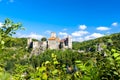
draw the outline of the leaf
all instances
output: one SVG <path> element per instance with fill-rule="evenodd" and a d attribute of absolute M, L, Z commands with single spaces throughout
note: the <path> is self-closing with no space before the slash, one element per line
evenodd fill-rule
<path fill-rule="evenodd" d="M 46 69 L 46 67 L 40 67 L 39 70 L 41 72 L 45 71 Z"/>
<path fill-rule="evenodd" d="M 118 75 L 118 72 L 114 71 L 113 73 L 116 75 Z"/>
<path fill-rule="evenodd" d="M 46 73 L 43 73 L 42 78 L 42 79 L 47 80 L 48 77 Z"/>
<path fill-rule="evenodd" d="M 118 57 L 114 60 L 119 61 L 120 61 L 120 57 Z"/>
<path fill-rule="evenodd" d="M 65 68 L 67 66 L 64 64 L 63 63 L 62 68 Z"/>
<path fill-rule="evenodd" d="M 74 62 L 77 64 L 82 62 L 78 60 Z"/>
<path fill-rule="evenodd" d="M 50 62 L 51 61 L 46 61 L 45 64 L 49 64 Z"/>
<path fill-rule="evenodd" d="M 4 44 L 6 42 L 2 41 L 1 40 L 1 44 Z"/>
<path fill-rule="evenodd" d="M 115 53 L 117 51 L 115 49 L 111 49 L 111 52 Z"/>
<path fill-rule="evenodd" d="M 79 68 L 83 71 L 87 70 L 86 69 L 86 67 L 84 65 L 80 64 L 76 66 L 78 66 L 78 68 Z"/>
<path fill-rule="evenodd" d="M 84 75 L 83 80 L 91 80 L 91 78 L 87 76 L 85 76 Z"/>
<path fill-rule="evenodd" d="M 54 58 L 55 56 L 54 52 L 53 54 L 52 52 L 51 57 Z"/>
<path fill-rule="evenodd" d="M 59 64 L 59 62 L 58 61 L 54 61 L 54 64 Z"/>
<path fill-rule="evenodd" d="M 59 72 L 58 71 L 56 68 L 53 72 L 52 70 L 52 74 L 54 75 Z"/>
<path fill-rule="evenodd" d="M 107 59 L 109 62 L 113 62 L 113 58 L 109 57 Z"/>
<path fill-rule="evenodd" d="M 120 54 L 118 53 L 113 53 L 114 58 L 118 58 L 116 57 L 120 56 Z"/>

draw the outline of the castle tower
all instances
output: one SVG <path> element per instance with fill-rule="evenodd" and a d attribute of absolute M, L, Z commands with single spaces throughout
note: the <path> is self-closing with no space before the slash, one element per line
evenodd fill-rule
<path fill-rule="evenodd" d="M 58 37 L 57 39 L 56 33 L 52 32 L 51 35 L 51 36 L 48 40 L 48 48 L 51 49 L 59 49 L 59 47 L 60 41 Z"/>
<path fill-rule="evenodd" d="M 52 32 L 51 34 L 51 38 L 52 37 L 56 38 L 56 33 Z"/>
<path fill-rule="evenodd" d="M 32 47 L 32 38 L 28 38 L 27 41 L 27 46 L 28 48 Z"/>
<path fill-rule="evenodd" d="M 68 36 L 68 48 L 72 49 L 72 37 L 70 36 Z"/>
<path fill-rule="evenodd" d="M 33 41 L 33 49 L 39 48 L 39 42 L 37 41 Z"/>
<path fill-rule="evenodd" d="M 46 50 L 47 46 L 47 41 L 43 41 L 42 44 L 43 50 Z"/>

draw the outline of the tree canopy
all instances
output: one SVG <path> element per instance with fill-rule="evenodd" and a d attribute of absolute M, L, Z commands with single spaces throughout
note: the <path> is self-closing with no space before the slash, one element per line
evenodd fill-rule
<path fill-rule="evenodd" d="M 47 39 L 48 38 L 45 37 L 41 38 L 41 41 L 47 41 Z"/>

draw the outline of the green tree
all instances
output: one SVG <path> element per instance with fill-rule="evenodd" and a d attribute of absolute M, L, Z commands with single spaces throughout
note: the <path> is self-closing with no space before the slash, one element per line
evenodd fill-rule
<path fill-rule="evenodd" d="M 41 38 L 41 41 L 47 41 L 47 39 L 48 38 L 45 37 Z"/>
<path fill-rule="evenodd" d="M 9 19 L 7 19 L 9 18 L 5 19 L 5 21 L 0 28 L 0 49 L 3 49 L 4 48 L 4 44 L 8 41 L 9 41 L 11 36 L 14 34 L 16 34 L 16 31 L 20 29 L 25 29 L 23 28 L 21 23 L 15 23 Z"/>

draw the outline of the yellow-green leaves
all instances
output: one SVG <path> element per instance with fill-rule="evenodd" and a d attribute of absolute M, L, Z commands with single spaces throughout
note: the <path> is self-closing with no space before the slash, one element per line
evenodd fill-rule
<path fill-rule="evenodd" d="M 58 73 L 58 70 L 56 69 L 52 71 L 52 74 L 55 75 Z"/>
<path fill-rule="evenodd" d="M 111 49 L 111 52 L 114 53 L 117 51 L 115 49 Z"/>
<path fill-rule="evenodd" d="M 1 41 L 1 43 L 3 46 L 5 42 L 3 41 Z"/>
<path fill-rule="evenodd" d="M 113 53 L 114 58 L 116 58 L 120 56 L 120 54 L 118 53 Z"/>
<path fill-rule="evenodd" d="M 38 70 L 41 74 L 43 72 L 46 71 L 46 67 L 42 66 L 43 67 L 39 67 Z"/>
<path fill-rule="evenodd" d="M 45 80 L 47 80 L 48 77 L 46 73 L 43 73 L 42 75 L 42 79 Z"/>

